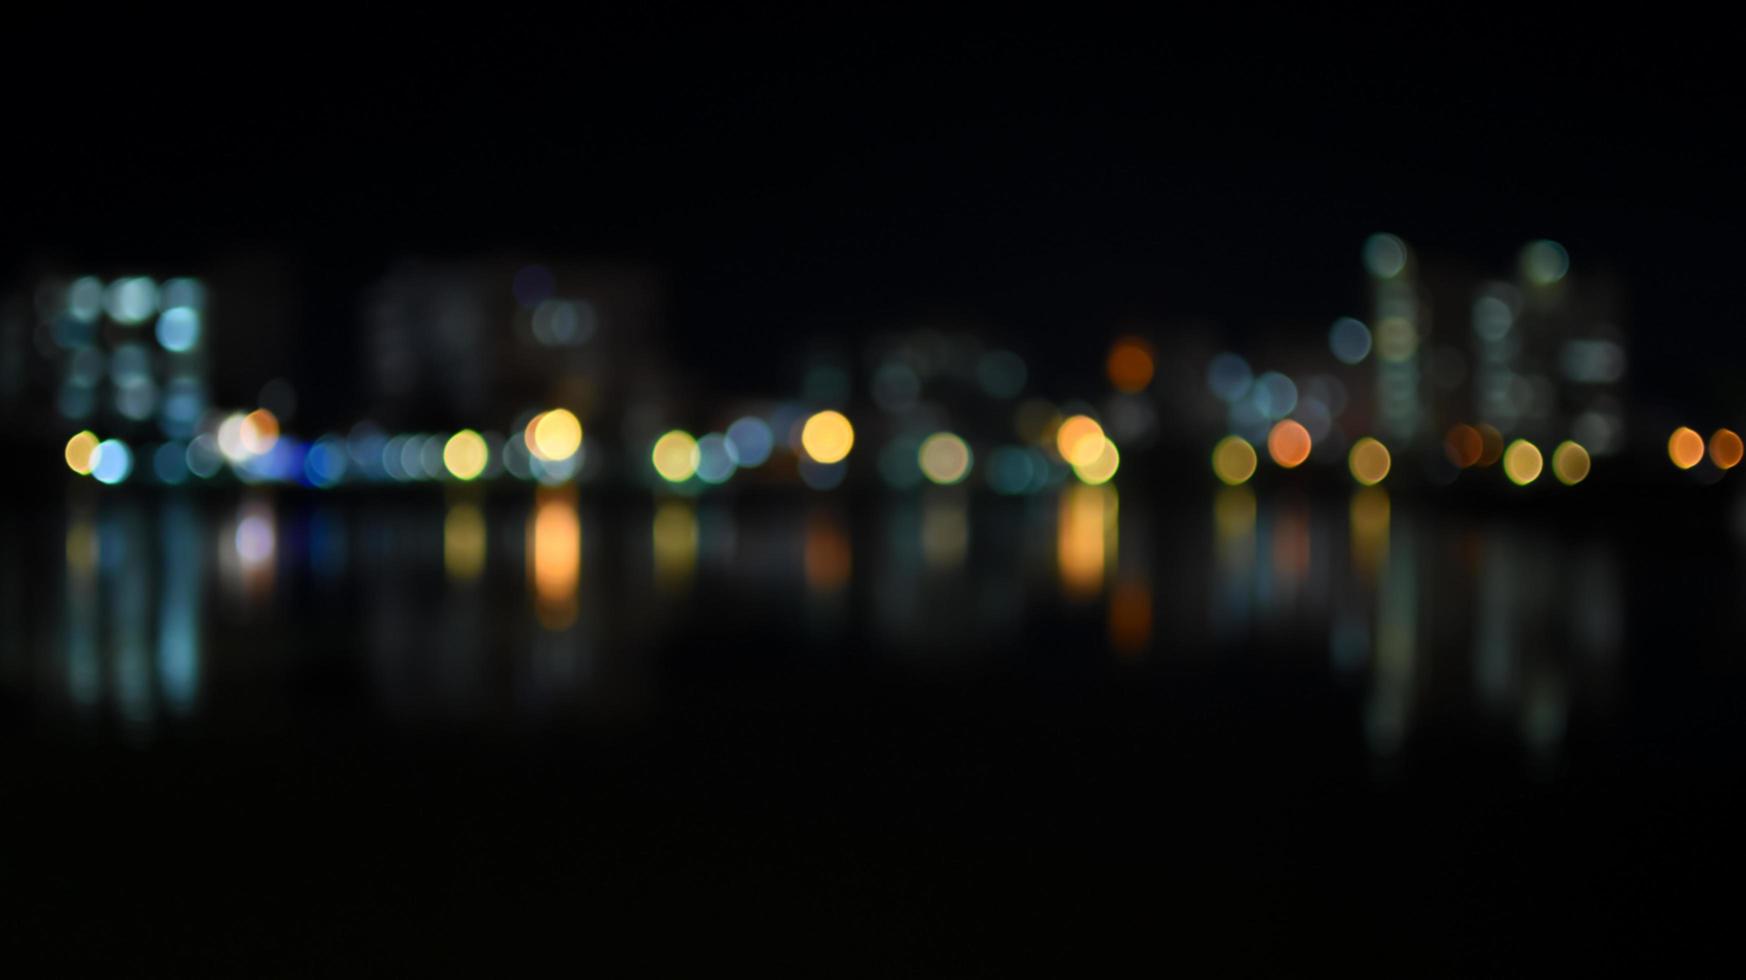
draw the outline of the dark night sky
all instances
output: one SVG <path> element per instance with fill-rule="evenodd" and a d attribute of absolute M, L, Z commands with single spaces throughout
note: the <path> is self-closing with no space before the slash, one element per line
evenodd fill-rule
<path fill-rule="evenodd" d="M 1738 195 L 1732 149 L 1738 89 L 1721 32 L 1696 24 L 1527 23 L 1460 12 L 1431 21 L 1400 18 L 1110 24 L 908 21 L 803 23 L 771 17 L 465 25 L 418 23 L 362 34 L 352 24 L 227 25 L 228 36 L 197 30 L 120 31 L 98 40 L 65 24 L 29 23 L 5 80 L 16 160 L 6 260 L 191 261 L 241 243 L 267 243 L 299 257 L 314 282 L 310 331 L 333 328 L 352 291 L 396 255 L 527 247 L 651 260 L 674 273 L 676 328 L 694 363 L 776 351 L 818 333 L 936 309 L 980 315 L 1032 343 L 1065 325 L 1102 331 L 1119 315 L 1208 315 L 1233 325 L 1347 313 L 1358 301 L 1356 246 L 1370 231 L 1393 230 L 1422 249 L 1503 271 L 1523 239 L 1555 236 L 1581 261 L 1612 266 L 1627 278 L 1644 379 L 1663 392 L 1715 388 L 1725 377 L 1684 378 L 1689 350 L 1721 345 L 1711 365 L 1739 364 Z"/>

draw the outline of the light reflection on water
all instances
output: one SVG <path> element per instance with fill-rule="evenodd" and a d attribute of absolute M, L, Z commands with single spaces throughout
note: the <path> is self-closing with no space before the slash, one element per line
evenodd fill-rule
<path fill-rule="evenodd" d="M 1071 486 L 1055 497 L 986 501 L 955 487 L 882 499 L 864 515 L 839 498 L 793 506 L 673 497 L 644 504 L 594 502 L 565 487 L 514 500 L 455 492 L 443 500 L 328 499 L 253 491 L 230 501 L 177 493 L 72 500 L 59 526 L 58 602 L 37 609 L 46 620 L 30 653 L 33 706 L 86 724 L 107 718 L 131 738 L 148 739 L 161 727 L 226 712 L 226 699 L 261 704 L 301 658 L 329 654 L 365 680 L 373 710 L 404 719 L 639 713 L 657 696 L 657 661 L 674 646 L 707 650 L 723 664 L 758 645 L 861 649 L 914 666 L 995 664 L 1019 644 L 1047 645 L 1056 656 L 1165 670 L 1203 670 L 1234 662 L 1312 676 L 1362 694 L 1358 725 L 1375 755 L 1395 756 L 1425 719 L 1454 714 L 1517 739 L 1537 758 L 1556 758 L 1574 713 L 1602 716 L 1615 704 L 1625 635 L 1623 574 L 1615 545 L 1510 525 L 1427 520 L 1380 488 L 1361 488 L 1342 500 L 1226 486 L 1198 505 L 1161 506 L 1107 486 Z M 16 551 L 6 582 L 23 582 Z"/>

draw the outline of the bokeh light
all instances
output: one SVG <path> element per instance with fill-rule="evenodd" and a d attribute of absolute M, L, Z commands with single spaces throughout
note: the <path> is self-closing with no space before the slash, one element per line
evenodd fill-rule
<path fill-rule="evenodd" d="M 1367 357 L 1372 348 L 1372 338 L 1371 331 L 1362 321 L 1349 317 L 1342 317 L 1334 322 L 1329 333 L 1329 345 L 1334 357 L 1342 363 L 1349 365 L 1357 365 Z"/>
<path fill-rule="evenodd" d="M 1150 344 L 1137 337 L 1130 336 L 1120 338 L 1113 344 L 1107 357 L 1106 370 L 1110 382 L 1117 390 L 1128 393 L 1138 392 L 1146 388 L 1152 380 L 1155 370 L 1154 352 Z"/>
<path fill-rule="evenodd" d="M 1535 481 L 1541 474 L 1544 464 L 1542 453 L 1534 444 L 1524 439 L 1517 439 L 1509 444 L 1502 457 L 1504 472 L 1509 480 L 1519 486 L 1525 486 Z"/>
<path fill-rule="evenodd" d="M 1364 244 L 1362 253 L 1365 267 L 1372 276 L 1381 279 L 1391 279 L 1400 275 L 1406 268 L 1409 254 L 1406 246 L 1400 238 L 1391 234 L 1379 233 L 1371 236 Z"/>
<path fill-rule="evenodd" d="M 1457 423 L 1448 430 L 1444 440 L 1445 453 L 1450 462 L 1463 469 L 1477 465 L 1481 460 L 1485 447 L 1484 440 L 1479 430 L 1472 426 L 1464 423 Z"/>
<path fill-rule="evenodd" d="M 567 409 L 556 408 L 537 415 L 529 422 L 525 431 L 525 440 L 531 454 L 537 459 L 548 462 L 555 462 L 569 459 L 579 450 L 583 439 L 583 429 L 577 417 Z"/>
<path fill-rule="evenodd" d="M 721 433 L 709 433 L 698 440 L 698 462 L 696 474 L 701 481 L 713 485 L 719 485 L 729 480 L 737 468 L 737 452 L 732 443 Z"/>
<path fill-rule="evenodd" d="M 156 336 L 161 346 L 168 351 L 179 353 L 190 351 L 198 342 L 200 335 L 200 314 L 191 308 L 180 306 L 167 309 L 160 315 L 156 327 Z"/>
<path fill-rule="evenodd" d="M 737 466 L 745 468 L 756 468 L 768 460 L 773 448 L 774 440 L 771 428 L 762 418 L 747 416 L 737 420 L 728 427 L 725 434 L 735 453 Z"/>
<path fill-rule="evenodd" d="M 1215 445 L 1211 458 L 1213 471 L 1219 480 L 1230 486 L 1239 485 L 1249 480 L 1257 469 L 1258 455 L 1252 445 L 1240 436 L 1232 434 L 1223 438 Z"/>
<path fill-rule="evenodd" d="M 1093 464 L 1102 453 L 1106 438 L 1100 423 L 1086 415 L 1074 415 L 1062 421 L 1055 434 L 1055 442 L 1057 450 L 1062 459 L 1073 466 Z"/>
<path fill-rule="evenodd" d="M 962 438 L 950 432 L 937 432 L 927 437 L 921 444 L 917 453 L 917 462 L 922 472 L 930 482 L 941 485 L 951 485 L 961 482 L 969 473 L 972 463 L 972 452 Z"/>
<path fill-rule="evenodd" d="M 1696 466 L 1703 458 L 1705 451 L 1704 440 L 1697 432 L 1687 427 L 1681 426 L 1673 431 L 1667 443 L 1667 451 L 1670 459 L 1678 469 L 1686 470 Z"/>
<path fill-rule="evenodd" d="M 67 441 L 64 450 L 65 461 L 70 470 L 80 475 L 90 475 L 93 469 L 94 459 L 99 442 L 94 433 L 87 430 L 76 434 Z"/>
<path fill-rule="evenodd" d="M 1115 475 L 1120 463 L 1119 451 L 1113 441 L 1104 436 L 1098 453 L 1090 462 L 1073 464 L 1074 475 L 1083 483 L 1094 486 L 1106 483 Z"/>
<path fill-rule="evenodd" d="M 651 462 L 661 478 L 671 483 L 682 483 L 696 474 L 700 460 L 700 453 L 697 441 L 689 434 L 681 430 L 671 430 L 656 440 L 651 452 Z"/>
<path fill-rule="evenodd" d="M 1521 257 L 1522 272 L 1529 282 L 1540 286 L 1550 285 L 1563 279 L 1568 271 L 1570 262 L 1568 254 L 1564 247 L 1555 241 L 1537 240 L 1524 247 Z"/>
<path fill-rule="evenodd" d="M 1561 443 L 1555 448 L 1552 459 L 1553 476 L 1568 487 L 1579 483 L 1589 475 L 1592 465 L 1590 455 L 1586 449 L 1577 442 L 1568 440 Z"/>
<path fill-rule="evenodd" d="M 1486 423 L 1482 423 L 1475 427 L 1481 439 L 1481 449 L 1479 457 L 1475 465 L 1482 467 L 1490 467 L 1499 461 L 1503 454 L 1504 448 L 1504 442 L 1502 434 L 1496 427 Z"/>
<path fill-rule="evenodd" d="M 1289 469 L 1299 466 L 1309 457 L 1312 447 L 1311 436 L 1302 424 L 1287 418 L 1276 423 L 1269 432 L 1267 439 L 1269 455 L 1278 466 Z"/>
<path fill-rule="evenodd" d="M 1355 441 L 1348 455 L 1348 467 L 1354 479 L 1363 486 L 1373 486 L 1381 482 L 1389 473 L 1391 466 L 1391 454 L 1385 445 L 1375 438 L 1366 436 Z"/>
<path fill-rule="evenodd" d="M 444 466 L 453 477 L 463 481 L 470 481 L 478 477 L 484 470 L 489 458 L 489 450 L 483 437 L 471 429 L 463 429 L 450 437 L 444 445 L 442 456 Z"/>
<path fill-rule="evenodd" d="M 91 476 L 103 483 L 112 485 L 124 482 L 133 470 L 133 458 L 131 450 L 127 444 L 117 439 L 108 439 L 99 443 L 95 448 L 90 460 Z"/>
<path fill-rule="evenodd" d="M 804 450 L 811 459 L 821 464 L 832 464 L 842 461 L 849 454 L 854 442 L 854 428 L 843 414 L 833 409 L 816 413 L 807 419 L 801 432 L 801 443 Z"/>
<path fill-rule="evenodd" d="M 280 426 L 277 417 L 267 409 L 261 408 L 251 412 L 242 418 L 237 433 L 237 443 L 245 456 L 259 456 L 271 451 L 278 441 L 280 434 Z"/>
<path fill-rule="evenodd" d="M 1236 402 L 1245 396 L 1253 382 L 1253 374 L 1249 365 L 1239 354 L 1224 352 L 1215 356 L 1209 363 L 1207 374 L 1208 388 L 1220 399 L 1227 402 Z"/>
<path fill-rule="evenodd" d="M 1720 428 L 1709 439 L 1709 454 L 1712 461 L 1719 469 L 1728 470 L 1739 464 L 1746 453 L 1746 446 L 1743 446 L 1741 437 L 1731 429 Z"/>

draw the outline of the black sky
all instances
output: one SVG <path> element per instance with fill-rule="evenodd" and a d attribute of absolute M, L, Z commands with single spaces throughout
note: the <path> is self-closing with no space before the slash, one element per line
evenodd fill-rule
<path fill-rule="evenodd" d="M 103 32 L 57 22 L 25 24 L 5 81 L 17 163 L 7 261 L 186 262 L 245 244 L 266 244 L 297 256 L 332 305 L 398 255 L 524 249 L 645 259 L 673 273 L 676 331 L 699 363 L 935 309 L 976 315 L 1026 340 L 1127 316 L 1205 315 L 1234 325 L 1341 314 L 1357 303 L 1355 248 L 1370 231 L 1394 230 L 1423 250 L 1503 271 L 1526 238 L 1564 240 L 1576 261 L 1615 268 L 1629 283 L 1634 326 L 1653 325 L 1658 339 L 1638 360 L 1661 388 L 1677 388 L 1685 347 L 1718 348 L 1739 362 L 1737 87 L 1727 35 L 1716 24 L 1497 19 L 1458 10 L 1433 19 L 1243 14 L 1218 23 L 1184 19 L 1097 25 L 937 18 L 797 21 L 773 16 L 645 14 L 579 21 L 444 22 L 161 25 Z"/>

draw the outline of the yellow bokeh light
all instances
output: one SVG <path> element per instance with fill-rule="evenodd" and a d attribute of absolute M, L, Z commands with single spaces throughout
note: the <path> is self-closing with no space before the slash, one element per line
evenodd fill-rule
<path fill-rule="evenodd" d="M 1211 458 L 1213 471 L 1220 481 L 1231 486 L 1237 486 L 1249 480 L 1255 472 L 1258 464 L 1258 456 L 1253 446 L 1240 436 L 1232 434 L 1221 439 L 1215 446 Z"/>
<path fill-rule="evenodd" d="M 1090 417 L 1083 415 L 1074 415 L 1062 421 L 1055 434 L 1056 448 L 1062 459 L 1073 466 L 1088 465 L 1094 463 L 1103 451 L 1106 440 L 1100 424 Z"/>
<path fill-rule="evenodd" d="M 583 429 L 577 417 L 567 409 L 557 408 L 536 415 L 528 424 L 524 434 L 527 447 L 532 455 L 545 462 L 560 462 L 570 458 L 580 449 L 583 438 Z"/>
<path fill-rule="evenodd" d="M 1565 441 L 1555 448 L 1552 459 L 1552 469 L 1555 477 L 1564 485 L 1574 485 L 1580 482 L 1590 474 L 1592 464 L 1590 455 L 1584 447 L 1573 441 Z"/>
<path fill-rule="evenodd" d="M 938 432 L 926 438 L 919 447 L 917 457 L 919 467 L 928 480 L 936 484 L 945 485 L 955 484 L 963 480 L 970 470 L 972 459 L 971 451 L 963 439 L 949 432 Z"/>
<path fill-rule="evenodd" d="M 658 474 L 669 483 L 680 483 L 692 477 L 696 472 L 700 459 L 700 452 L 695 438 L 681 430 L 672 430 L 661 436 L 655 443 L 651 452 L 651 461 Z"/>
<path fill-rule="evenodd" d="M 1083 483 L 1096 486 L 1107 483 L 1114 475 L 1119 467 L 1120 459 L 1119 451 L 1113 441 L 1103 436 L 1099 453 L 1089 463 L 1073 463 L 1074 473 Z"/>
<path fill-rule="evenodd" d="M 1710 437 L 1709 454 L 1712 461 L 1718 468 L 1726 470 L 1738 465 L 1746 454 L 1746 446 L 1739 435 L 1730 429 L 1724 428 L 1718 430 Z"/>
<path fill-rule="evenodd" d="M 1673 431 L 1667 443 L 1668 456 L 1675 466 L 1683 470 L 1696 466 L 1703 458 L 1705 451 L 1704 440 L 1698 433 L 1687 427 L 1681 426 Z"/>
<path fill-rule="evenodd" d="M 267 409 L 262 408 L 252 411 L 243 417 L 238 435 L 238 441 L 244 452 L 251 456 L 258 456 L 271 451 L 278 441 L 280 433 L 280 425 L 275 415 Z"/>
<path fill-rule="evenodd" d="M 65 460 L 70 470 L 80 475 L 90 475 L 95 461 L 95 452 L 100 441 L 92 432 L 86 430 L 76 434 L 67 441 L 64 451 Z"/>
<path fill-rule="evenodd" d="M 1150 344 L 1139 338 L 1130 336 L 1118 339 L 1112 346 L 1107 359 L 1106 370 L 1111 383 L 1116 389 L 1125 393 L 1136 393 L 1146 388 L 1153 378 L 1155 370 L 1154 355 Z"/>
<path fill-rule="evenodd" d="M 462 481 L 469 481 L 478 477 L 487 465 L 489 450 L 483 437 L 473 430 L 465 429 L 451 436 L 444 446 L 443 455 L 444 464 L 451 475 Z"/>
<path fill-rule="evenodd" d="M 1385 445 L 1375 438 L 1366 436 L 1356 441 L 1349 452 L 1348 463 L 1350 472 L 1356 481 L 1365 486 L 1373 486 L 1382 481 L 1391 470 L 1391 454 Z"/>
<path fill-rule="evenodd" d="M 1306 428 L 1295 420 L 1285 419 L 1275 424 L 1269 433 L 1267 441 L 1269 454 L 1276 464 L 1288 469 L 1297 467 L 1308 459 L 1312 446 L 1312 440 Z"/>
<path fill-rule="evenodd" d="M 1517 485 L 1524 486 L 1533 482 L 1540 476 L 1544 466 L 1543 454 L 1534 444 L 1524 439 L 1518 439 L 1509 444 L 1503 455 L 1502 460 L 1505 473 L 1509 480 Z"/>
<path fill-rule="evenodd" d="M 814 461 L 825 464 L 834 464 L 846 458 L 854 444 L 854 430 L 850 422 L 842 413 L 832 410 L 826 410 L 813 415 L 806 420 L 801 435 L 802 448 Z"/>

